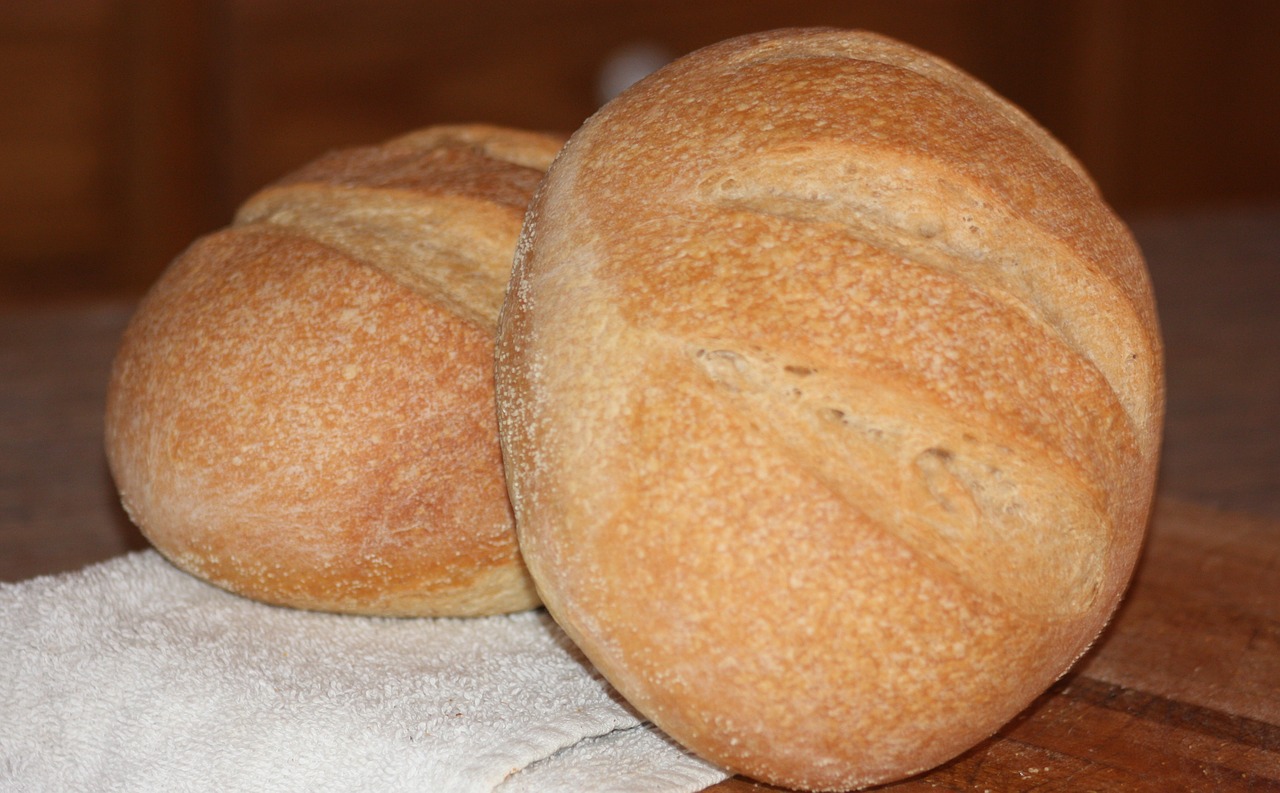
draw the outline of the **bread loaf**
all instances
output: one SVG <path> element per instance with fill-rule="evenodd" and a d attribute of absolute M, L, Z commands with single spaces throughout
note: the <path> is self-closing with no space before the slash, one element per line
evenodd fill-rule
<path fill-rule="evenodd" d="M 547 608 L 627 700 L 688 748 L 733 771 L 790 788 L 844 789 L 892 780 L 938 765 L 993 733 L 1057 679 L 1094 640 L 1121 598 L 1140 548 L 1152 495 L 1163 412 L 1162 352 L 1148 276 L 1136 244 L 1076 160 L 1025 114 L 946 62 L 877 35 L 833 30 L 788 30 L 727 41 L 680 59 L 618 96 L 575 133 L 551 169 L 527 217 L 499 327 L 497 365 L 499 422 L 522 550 Z"/>
<path fill-rule="evenodd" d="M 249 198 L 231 226 L 197 241 L 172 264 L 142 302 L 124 334 L 109 384 L 106 448 L 125 508 L 154 546 L 181 568 L 243 596 L 297 608 L 380 615 L 475 615 L 531 608 L 538 602 L 519 555 L 502 472 L 493 399 L 491 345 L 521 219 L 533 190 L 562 141 L 551 137 L 482 126 L 429 128 L 380 145 L 329 154 Z"/>

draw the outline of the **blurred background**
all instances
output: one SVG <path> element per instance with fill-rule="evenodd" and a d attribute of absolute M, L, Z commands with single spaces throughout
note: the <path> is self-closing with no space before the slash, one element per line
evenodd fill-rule
<path fill-rule="evenodd" d="M 1053 0 L 1016 2 L 989 0 L 636 0 L 613 2 L 566 0 L 195 0 L 29 0 L 0 4 L 0 302 L 140 293 L 193 237 L 227 224 L 236 205 L 257 188 L 333 147 L 372 143 L 427 124 L 476 121 L 570 132 L 598 106 L 603 92 L 633 71 L 730 36 L 782 26 L 830 25 L 873 29 L 943 55 L 1025 108 L 1078 154 L 1121 214 L 1280 202 L 1280 2 L 1269 0 Z"/>

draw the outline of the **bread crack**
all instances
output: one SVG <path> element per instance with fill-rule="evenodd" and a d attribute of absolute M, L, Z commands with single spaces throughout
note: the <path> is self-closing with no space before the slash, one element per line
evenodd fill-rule
<path fill-rule="evenodd" d="M 790 360 L 769 351 L 740 348 L 719 339 L 687 344 L 685 354 L 720 396 L 721 408 L 740 412 L 753 432 L 761 433 L 856 513 L 867 516 L 923 558 L 988 597 L 1018 611 L 1051 618 L 1066 618 L 1088 611 L 1100 590 L 1112 528 L 1097 495 L 1084 488 L 1069 470 L 1039 458 L 1035 449 L 1019 452 L 1012 441 L 962 421 L 927 401 L 888 384 L 845 375 L 833 377 L 815 362 Z"/>
<path fill-rule="evenodd" d="M 1149 405 L 1153 404 L 1150 371 L 1155 356 L 1139 352 L 1150 343 L 1140 318 L 1118 286 L 1100 273 L 1082 276 L 1092 269 L 1063 242 L 1049 238 L 1029 219 L 956 174 L 940 174 L 906 155 L 870 149 L 854 163 L 845 149 L 827 153 L 827 144 L 819 144 L 744 157 L 705 176 L 697 183 L 701 200 L 720 209 L 767 215 L 793 223 L 832 225 L 879 249 L 965 281 L 1022 314 L 1029 324 L 1041 327 L 1098 370 L 1116 396 L 1136 434 L 1151 421 Z"/>

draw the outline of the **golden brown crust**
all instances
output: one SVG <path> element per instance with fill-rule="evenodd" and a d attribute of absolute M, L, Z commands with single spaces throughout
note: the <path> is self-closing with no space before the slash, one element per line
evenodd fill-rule
<path fill-rule="evenodd" d="M 942 762 L 997 729 L 1062 673 L 1094 639 L 1123 593 L 1140 545 L 1152 491 L 1163 410 L 1161 345 L 1146 270 L 1130 235 L 1071 156 L 1022 113 L 946 63 L 876 35 L 799 29 L 736 39 L 683 58 L 622 95 L 576 132 L 551 170 L 526 220 L 498 333 L 499 420 L 522 549 L 548 609 L 622 693 L 678 741 L 735 771 L 794 788 L 840 789 L 894 779 Z"/>
<path fill-rule="evenodd" d="M 175 262 L 146 297 L 125 333 L 109 386 L 107 452 L 125 507 L 154 545 L 180 567 L 242 595 L 298 608 L 381 615 L 478 615 L 526 609 L 539 603 L 517 549 L 493 415 L 492 350 L 494 327 L 524 207 L 560 140 L 483 126 L 430 129 L 380 146 L 330 154 L 249 199 L 232 226 L 198 241 Z"/>

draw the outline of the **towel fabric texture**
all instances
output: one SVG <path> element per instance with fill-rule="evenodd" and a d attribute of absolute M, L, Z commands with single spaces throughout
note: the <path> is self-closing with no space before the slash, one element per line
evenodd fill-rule
<path fill-rule="evenodd" d="M 699 790 L 725 778 L 724 772 L 686 753 L 645 722 L 602 680 L 543 611 L 477 619 L 403 619 L 352 617 L 275 608 L 232 595 L 181 572 L 150 550 L 122 556 L 77 572 L 0 586 L 0 790 L 9 793 L 56 791 L 248 791 L 417 793 L 573 791 L 670 793 Z"/>

